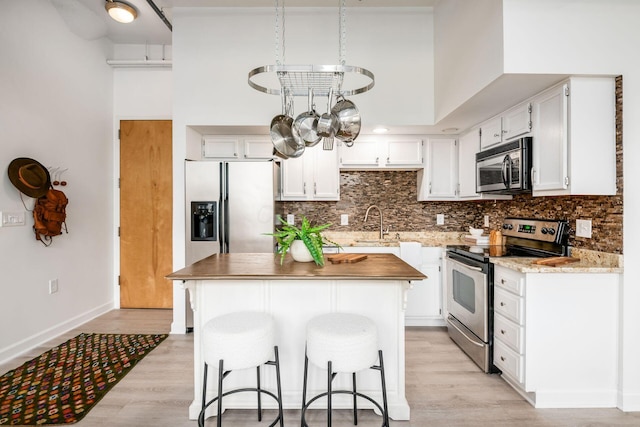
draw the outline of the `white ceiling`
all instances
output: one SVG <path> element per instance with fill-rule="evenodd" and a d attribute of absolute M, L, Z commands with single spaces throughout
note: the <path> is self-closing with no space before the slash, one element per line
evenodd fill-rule
<path fill-rule="evenodd" d="M 89 40 L 105 37 L 118 44 L 171 44 L 171 31 L 156 13 L 147 0 L 123 0 L 138 10 L 138 18 L 130 24 L 122 24 L 110 19 L 104 8 L 105 0 L 50 0 L 71 30 L 79 36 Z M 165 15 L 170 23 L 172 7 L 275 7 L 275 0 L 152 0 L 155 4 Z M 346 7 L 432 7 L 440 0 L 346 0 Z M 286 7 L 336 7 L 340 5 L 340 0 L 279 0 L 280 6 L 284 2 Z"/>

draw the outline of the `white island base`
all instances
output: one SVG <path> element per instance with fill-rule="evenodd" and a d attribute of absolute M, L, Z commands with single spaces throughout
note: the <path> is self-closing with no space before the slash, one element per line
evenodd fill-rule
<path fill-rule="evenodd" d="M 390 418 L 397 420 L 410 420 L 410 410 L 405 394 L 405 366 L 404 313 L 409 282 L 404 280 L 355 279 L 341 280 L 307 280 L 186 280 L 183 285 L 188 289 L 194 314 L 194 399 L 189 408 L 189 419 L 196 419 L 201 409 L 201 398 L 203 365 L 201 351 L 200 332 L 204 324 L 213 317 L 233 312 L 250 310 L 270 313 L 275 319 L 280 360 L 283 404 L 285 409 L 301 409 L 306 324 L 314 316 L 332 312 L 349 312 L 367 316 L 377 324 L 379 345 L 383 351 Z M 380 373 L 374 369 L 358 372 L 357 379 L 358 391 L 368 395 L 381 403 Z M 256 369 L 231 372 L 224 382 L 225 390 L 240 387 L 256 387 Z M 327 371 L 310 364 L 308 398 L 326 391 Z M 256 393 L 240 393 L 224 397 L 223 402 L 225 408 L 256 408 Z M 262 386 L 275 393 L 275 367 L 263 366 L 261 370 Z M 334 389 L 351 389 L 351 374 L 338 374 L 334 381 Z M 332 408 L 352 408 L 350 395 L 337 395 L 332 398 Z M 212 396 L 216 394 L 217 367 L 210 368 L 208 389 Z M 263 408 L 277 408 L 275 402 L 267 397 L 262 397 Z M 326 399 L 318 399 L 310 409 L 326 408 Z M 373 408 L 372 403 L 359 398 L 358 407 Z M 206 416 L 214 415 L 215 405 L 211 405 Z"/>

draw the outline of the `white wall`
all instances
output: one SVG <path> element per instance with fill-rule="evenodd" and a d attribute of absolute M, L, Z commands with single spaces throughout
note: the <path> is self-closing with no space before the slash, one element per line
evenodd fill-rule
<path fill-rule="evenodd" d="M 27 211 L 27 226 L 0 228 L 0 270 L 3 276 L 0 288 L 0 361 L 11 357 L 113 307 L 112 271 L 112 72 L 105 62 L 109 46 L 102 41 L 84 41 L 69 31 L 50 2 L 36 0 L 2 1 L 3 11 L 0 17 L 0 144 L 0 210 L 25 212 L 18 192 L 8 180 L 6 169 L 15 157 L 33 157 L 46 166 L 69 168 L 63 176 L 68 183 L 64 190 L 69 199 L 67 222 L 70 233 L 55 237 L 51 247 L 46 248 L 35 239 L 32 229 L 33 220 Z M 48 295 L 48 279 L 59 279 L 59 293 Z M 25 197 L 28 208 L 33 207 L 33 200 Z"/>
<path fill-rule="evenodd" d="M 445 117 L 503 73 L 503 39 L 502 0 L 447 0 L 439 2 L 434 12 L 435 18 L 435 105 L 436 121 Z"/>

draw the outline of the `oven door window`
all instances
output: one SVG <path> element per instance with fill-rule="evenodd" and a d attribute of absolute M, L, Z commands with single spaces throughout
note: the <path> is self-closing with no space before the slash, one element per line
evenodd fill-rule
<path fill-rule="evenodd" d="M 453 276 L 452 284 L 453 288 L 453 300 L 471 313 L 475 313 L 476 309 L 475 305 L 476 299 L 475 290 L 476 286 L 473 278 L 462 273 L 459 271 L 455 270 L 452 272 Z"/>

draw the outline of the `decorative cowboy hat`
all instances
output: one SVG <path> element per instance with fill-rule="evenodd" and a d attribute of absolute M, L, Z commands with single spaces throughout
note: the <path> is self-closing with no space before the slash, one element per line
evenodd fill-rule
<path fill-rule="evenodd" d="M 16 158 L 10 164 L 8 168 L 8 175 L 11 182 L 17 189 L 26 195 L 34 198 L 38 198 L 45 195 L 51 186 L 50 175 L 47 169 L 41 164 L 34 159 L 26 158 Z"/>

